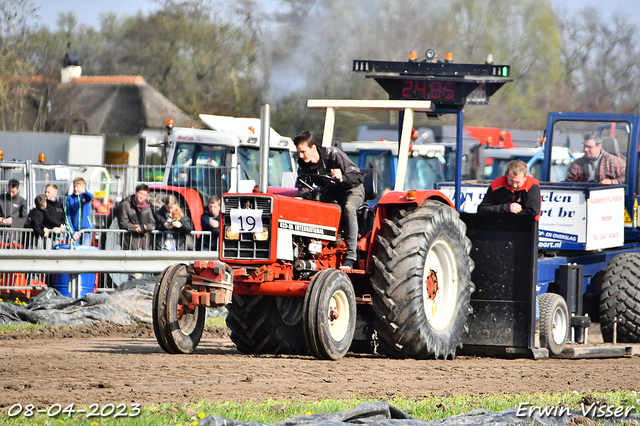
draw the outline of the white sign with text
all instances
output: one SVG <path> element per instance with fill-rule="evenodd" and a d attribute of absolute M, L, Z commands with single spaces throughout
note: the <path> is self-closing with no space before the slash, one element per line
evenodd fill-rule
<path fill-rule="evenodd" d="M 580 249 L 593 250 L 621 246 L 624 240 L 624 188 L 595 187 L 585 188 L 569 188 L 549 187 L 541 187 L 541 212 L 539 220 L 539 248 L 558 249 Z M 468 213 L 475 213 L 486 192 L 487 186 L 477 185 L 463 185 L 461 189 L 462 196 L 461 211 Z M 440 184 L 439 189 L 453 201 L 454 197 L 454 184 Z"/>
<path fill-rule="evenodd" d="M 622 246 L 624 242 L 624 188 L 611 188 L 609 189 L 592 191 L 590 197 L 587 201 L 587 224 L 586 249 L 591 250 L 602 249 L 612 247 Z"/>

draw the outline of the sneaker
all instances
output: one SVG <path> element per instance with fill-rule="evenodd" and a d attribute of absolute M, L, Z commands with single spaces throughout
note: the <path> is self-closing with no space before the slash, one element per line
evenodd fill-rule
<path fill-rule="evenodd" d="M 355 261 L 351 259 L 346 259 L 342 266 L 341 265 L 339 269 L 343 270 L 354 269 L 354 265 Z"/>

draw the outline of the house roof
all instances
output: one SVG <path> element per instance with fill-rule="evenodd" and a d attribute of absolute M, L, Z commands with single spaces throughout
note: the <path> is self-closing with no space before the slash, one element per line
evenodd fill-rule
<path fill-rule="evenodd" d="M 48 123 L 48 130 L 62 132 L 120 134 L 137 135 L 147 128 L 164 129 L 167 118 L 172 118 L 176 126 L 188 126 L 192 124 L 190 117 L 148 84 L 142 76 L 82 76 L 74 79 L 71 83 L 59 85 L 52 100 Z"/>

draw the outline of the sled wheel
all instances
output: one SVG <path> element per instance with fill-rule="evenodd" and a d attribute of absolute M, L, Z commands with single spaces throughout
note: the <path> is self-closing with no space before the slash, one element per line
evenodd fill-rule
<path fill-rule="evenodd" d="M 188 275 L 186 265 L 178 264 L 170 267 L 164 272 L 162 278 L 156 286 L 158 295 L 153 299 L 157 301 L 154 307 L 154 331 L 161 348 L 170 353 L 191 353 L 198 344 L 203 333 L 206 316 L 206 307 L 191 305 L 190 298 L 186 292 L 188 288 Z"/>
<path fill-rule="evenodd" d="M 304 299 L 303 322 L 304 335 L 308 350 L 319 359 L 337 360 L 345 356 L 351 345 L 355 331 L 356 319 L 356 310 L 355 293 L 349 277 L 343 272 L 333 269 L 318 272 L 311 281 Z"/>
<path fill-rule="evenodd" d="M 403 358 L 454 357 L 456 348 L 461 347 L 463 334 L 468 331 L 467 316 L 471 312 L 470 295 L 475 289 L 470 276 L 474 265 L 469 255 L 472 246 L 466 235 L 466 225 L 461 221 L 457 212 L 449 206 L 437 201 L 426 200 L 422 205 L 411 210 L 397 210 L 384 220 L 383 234 L 378 236 L 378 251 L 373 255 L 374 273 L 372 280 L 374 291 L 373 297 L 374 325 L 377 332 L 380 351 L 393 358 Z"/>
<path fill-rule="evenodd" d="M 567 305 L 563 297 L 557 294 L 551 293 L 545 293 L 538 296 L 539 310 L 540 346 L 548 349 L 550 353 L 557 356 L 561 354 L 565 347 L 569 334 L 569 318 Z"/>
<path fill-rule="evenodd" d="M 265 296 L 233 295 L 232 303 L 226 306 L 228 312 L 226 322 L 231 331 L 231 339 L 236 345 L 239 351 L 246 354 L 290 354 L 299 355 L 307 353 L 302 330 L 302 297 L 283 297 Z"/>
<path fill-rule="evenodd" d="M 613 335 L 614 321 L 617 321 L 617 342 L 636 343 L 640 342 L 640 253 L 623 253 L 615 256 L 608 265 L 605 272 L 600 295 L 600 324 L 604 340 L 609 342 L 613 341 Z"/>

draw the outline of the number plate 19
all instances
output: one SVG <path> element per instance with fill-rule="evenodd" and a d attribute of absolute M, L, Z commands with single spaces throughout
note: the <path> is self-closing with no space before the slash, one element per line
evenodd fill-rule
<path fill-rule="evenodd" d="M 262 210 L 256 209 L 231 209 L 230 213 L 231 221 L 231 231 L 240 233 L 247 232 L 256 233 L 263 232 L 262 215 Z"/>

